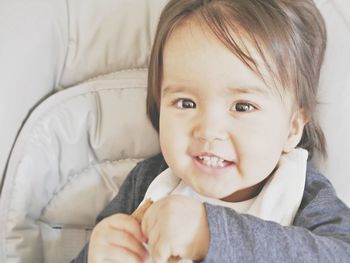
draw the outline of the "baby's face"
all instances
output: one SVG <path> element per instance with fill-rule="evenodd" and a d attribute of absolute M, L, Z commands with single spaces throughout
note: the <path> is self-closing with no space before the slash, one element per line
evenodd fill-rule
<path fill-rule="evenodd" d="M 300 127 L 296 125 L 296 118 L 292 111 L 294 100 L 284 92 L 278 92 L 276 88 L 270 88 L 254 73 L 207 31 L 193 23 L 187 23 L 174 31 L 167 42 L 164 52 L 163 76 L 160 109 L 160 138 L 161 148 L 166 161 L 175 174 L 189 184 L 200 194 L 211 197 L 231 201 L 241 201 L 252 197 L 259 184 L 268 177 L 276 166 L 282 153 L 294 147 L 290 139 L 293 133 L 300 132 Z"/>

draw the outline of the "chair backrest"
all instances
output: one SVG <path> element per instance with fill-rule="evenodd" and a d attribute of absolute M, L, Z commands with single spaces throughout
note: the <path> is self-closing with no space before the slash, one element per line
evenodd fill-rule
<path fill-rule="evenodd" d="M 19 0 L 0 0 L 0 85 L 1 92 L 0 101 L 0 122 L 7 125 L 1 130 L 0 143 L 0 179 L 2 178 L 10 152 L 20 127 L 30 111 L 42 100 L 56 91 L 73 86 L 92 78 L 109 73 L 133 69 L 143 69 L 147 68 L 150 49 L 160 12 L 166 0 L 108 0 L 103 2 L 94 0 L 65 0 L 33 0 L 24 2 Z"/>
<path fill-rule="evenodd" d="M 31 114 L 18 137 L 10 159 L 0 203 L 2 228 L 0 234 L 0 262 L 8 262 L 9 258 L 25 262 L 68 262 L 75 256 L 87 241 L 97 215 L 118 192 L 120 186 L 129 172 L 138 162 L 159 152 L 159 147 L 157 134 L 146 117 L 145 108 L 146 82 L 147 70 L 134 70 L 107 75 L 59 92 L 45 100 Z"/>

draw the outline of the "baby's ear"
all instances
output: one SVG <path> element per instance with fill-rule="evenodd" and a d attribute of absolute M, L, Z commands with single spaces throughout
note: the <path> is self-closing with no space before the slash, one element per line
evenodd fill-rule
<path fill-rule="evenodd" d="M 303 109 L 299 109 L 294 112 L 290 123 L 290 129 L 288 137 L 284 147 L 283 150 L 284 154 L 289 152 L 297 146 L 301 139 L 303 134 L 303 132 L 305 125 L 308 121 L 308 120 L 305 113 Z"/>

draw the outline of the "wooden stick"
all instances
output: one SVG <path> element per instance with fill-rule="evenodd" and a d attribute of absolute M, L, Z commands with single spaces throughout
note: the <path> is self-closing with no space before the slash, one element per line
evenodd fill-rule
<path fill-rule="evenodd" d="M 154 202 L 150 199 L 146 199 L 142 205 L 143 206 L 140 206 L 133 212 L 131 216 L 134 218 L 141 224 L 142 222 L 143 217 L 147 210 L 153 203 Z"/>
<path fill-rule="evenodd" d="M 147 210 L 153 203 L 154 202 L 150 199 L 146 199 L 143 204 L 134 211 L 131 216 L 134 218 L 141 224 L 142 222 L 143 217 Z M 178 256 L 172 256 L 168 259 L 168 263 L 177 263 L 182 259 Z"/>

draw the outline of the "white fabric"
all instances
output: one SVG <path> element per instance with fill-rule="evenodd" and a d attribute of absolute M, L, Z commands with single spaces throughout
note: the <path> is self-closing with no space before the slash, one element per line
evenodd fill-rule
<path fill-rule="evenodd" d="M 160 11 L 167 0 L 104 0 L 103 2 L 94 0 L 70 0 L 67 5 L 68 23 L 69 30 L 68 34 L 69 40 L 69 46 L 64 68 L 60 82 L 60 85 L 64 87 L 70 86 L 85 80 L 102 74 L 129 69 L 142 68 L 147 68 L 149 53 L 156 28 Z"/>

